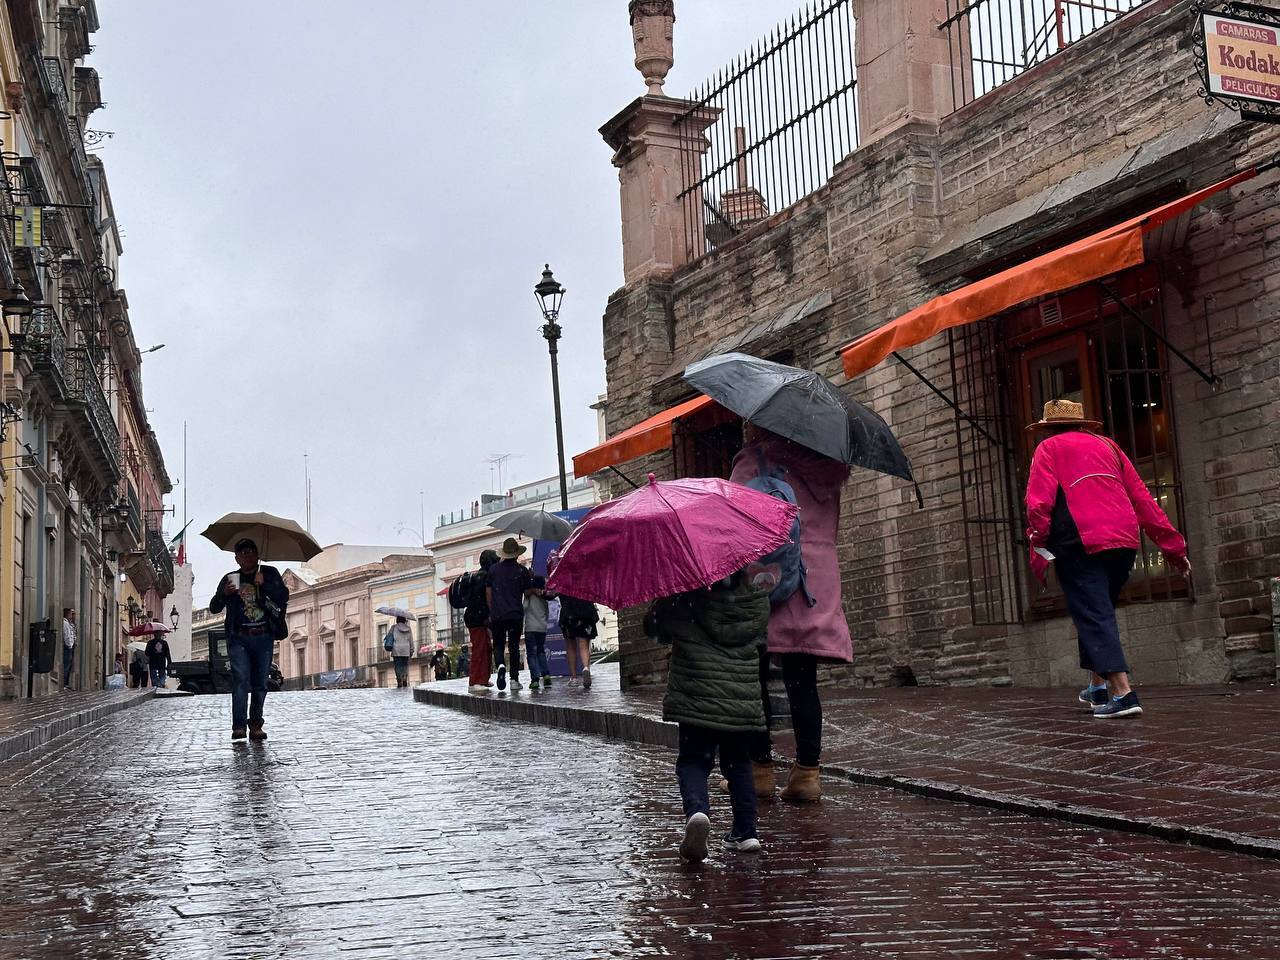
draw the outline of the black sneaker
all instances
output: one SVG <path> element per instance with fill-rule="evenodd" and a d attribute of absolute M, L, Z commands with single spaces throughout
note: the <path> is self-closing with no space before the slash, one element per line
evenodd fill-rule
<path fill-rule="evenodd" d="M 736 852 L 757 852 L 761 850 L 761 844 L 758 838 L 754 836 L 748 837 L 739 837 L 730 832 L 723 837 L 722 844 L 725 849 Z"/>
<path fill-rule="evenodd" d="M 1105 705 L 1109 698 L 1107 687 L 1104 685 L 1097 687 L 1091 685 L 1079 691 L 1078 698 L 1079 702 L 1090 707 L 1095 707 Z"/>
<path fill-rule="evenodd" d="M 506 669 L 505 665 L 499 665 L 497 673 L 497 678 L 496 685 L 498 690 L 505 690 L 507 685 L 506 676 Z"/>
<path fill-rule="evenodd" d="M 581 675 L 581 682 L 584 690 L 590 690 L 592 683 L 591 673 L 589 669 L 584 669 Z"/>
<path fill-rule="evenodd" d="M 1108 719 L 1140 716 L 1143 712 L 1136 692 L 1131 691 L 1122 697 L 1112 698 L 1106 703 L 1093 709 L 1093 717 L 1099 719 Z"/>
<path fill-rule="evenodd" d="M 710 821 L 706 814 L 699 812 L 692 815 L 687 821 L 682 842 L 680 846 L 680 855 L 687 860 L 696 863 L 705 860 L 708 855 L 708 838 L 711 826 Z"/>

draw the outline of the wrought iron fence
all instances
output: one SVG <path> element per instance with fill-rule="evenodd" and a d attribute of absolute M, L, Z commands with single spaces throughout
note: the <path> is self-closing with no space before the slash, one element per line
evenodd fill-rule
<path fill-rule="evenodd" d="M 71 373 L 67 354 L 68 350 L 66 330 L 56 312 L 51 307 L 36 307 L 22 322 L 20 341 L 34 368 L 46 374 L 53 385 L 56 396 L 60 398 L 66 396 Z"/>
<path fill-rule="evenodd" d="M 952 72 L 953 109 L 958 109 L 1015 77 L 1150 0 L 947 0 L 946 19 L 939 27 L 948 35 Z"/>
<path fill-rule="evenodd" d="M 680 199 L 684 208 L 687 259 L 694 260 L 756 223 L 789 207 L 826 184 L 835 165 L 858 147 L 853 0 L 818 0 L 789 19 L 689 95 L 689 106 L 675 120 L 683 161 Z"/>

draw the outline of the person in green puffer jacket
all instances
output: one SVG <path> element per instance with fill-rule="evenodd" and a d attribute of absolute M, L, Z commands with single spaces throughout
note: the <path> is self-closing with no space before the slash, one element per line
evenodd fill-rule
<path fill-rule="evenodd" d="M 725 849 L 743 852 L 758 851 L 755 790 L 749 746 L 751 739 L 767 729 L 759 688 L 759 651 L 765 643 L 770 609 L 767 589 L 758 589 L 741 571 L 712 586 L 656 601 L 646 618 L 646 627 L 659 641 L 672 643 L 663 718 L 679 724 L 679 751 L 675 767 L 687 822 L 680 855 L 695 862 L 706 858 L 710 830 L 708 780 L 718 749 L 721 769 L 729 785 L 734 827 L 722 839 Z"/>

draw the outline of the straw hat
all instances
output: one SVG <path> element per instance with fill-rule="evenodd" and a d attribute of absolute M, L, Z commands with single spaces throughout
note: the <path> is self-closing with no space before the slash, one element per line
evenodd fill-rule
<path fill-rule="evenodd" d="M 1027 430 L 1048 427 L 1077 427 L 1094 431 L 1102 427 L 1101 422 L 1085 418 L 1083 405 L 1069 400 L 1049 400 L 1044 406 L 1042 419 L 1027 426 Z"/>
<path fill-rule="evenodd" d="M 508 536 L 505 540 L 500 551 L 500 555 L 502 559 L 514 559 L 526 552 L 526 547 L 519 544 L 516 539 Z"/>

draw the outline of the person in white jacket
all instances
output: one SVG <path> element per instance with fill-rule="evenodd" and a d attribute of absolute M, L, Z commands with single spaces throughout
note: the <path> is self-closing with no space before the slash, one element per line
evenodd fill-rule
<path fill-rule="evenodd" d="M 414 645 L 412 631 L 410 626 L 405 618 L 398 617 L 394 625 L 384 639 L 384 647 L 388 649 L 392 655 L 397 683 L 397 688 L 409 686 L 408 677 L 408 666 L 409 660 L 413 653 Z"/>

